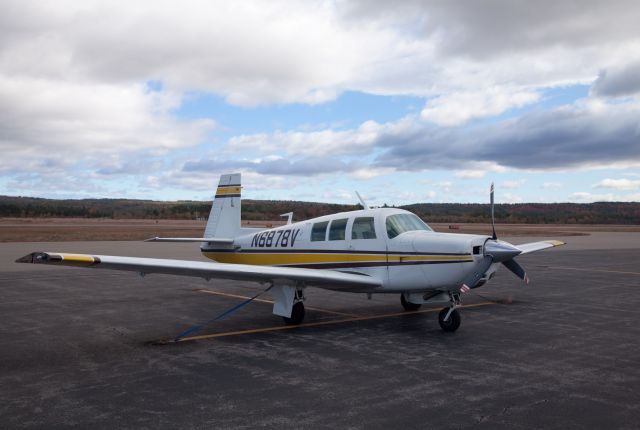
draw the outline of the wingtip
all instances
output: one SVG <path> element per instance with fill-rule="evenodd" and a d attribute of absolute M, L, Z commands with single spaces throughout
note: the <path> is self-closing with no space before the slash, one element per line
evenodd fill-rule
<path fill-rule="evenodd" d="M 45 261 L 49 258 L 48 254 L 44 252 L 33 252 L 31 253 L 26 255 L 15 260 L 16 263 L 37 263 Z"/>
<path fill-rule="evenodd" d="M 28 254 L 15 260 L 15 263 L 33 263 L 33 257 L 35 253 L 31 253 L 29 254 Z"/>

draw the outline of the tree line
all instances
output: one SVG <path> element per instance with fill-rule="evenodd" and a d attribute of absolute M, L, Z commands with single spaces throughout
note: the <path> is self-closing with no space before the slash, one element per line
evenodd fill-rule
<path fill-rule="evenodd" d="M 146 200 L 116 199 L 100 199 L 64 200 L 24 197 L 0 196 L 0 217 L 65 217 L 131 219 L 203 219 L 208 217 L 211 205 L 211 201 L 185 201 L 169 202 Z M 628 202 L 599 202 L 587 204 L 567 203 L 543 203 L 497 204 L 495 208 L 496 221 L 502 223 L 554 224 L 640 224 L 640 203 Z M 359 209 L 360 205 L 348 205 L 291 201 L 267 201 L 242 199 L 242 220 L 278 220 L 283 213 L 294 212 L 294 220 L 302 220 L 339 212 Z M 490 222 L 489 204 L 420 203 L 399 207 L 415 213 L 428 222 L 468 223 L 466 222 Z"/>

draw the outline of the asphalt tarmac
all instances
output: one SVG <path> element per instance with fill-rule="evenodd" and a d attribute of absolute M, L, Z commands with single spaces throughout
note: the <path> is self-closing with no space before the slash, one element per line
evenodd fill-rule
<path fill-rule="evenodd" d="M 261 290 L 258 284 L 156 275 L 141 277 L 131 273 L 10 263 L 14 259 L 35 250 L 91 252 L 104 254 L 158 256 L 171 252 L 173 257 L 198 259 L 193 244 L 166 245 L 119 242 L 23 244 L 0 245 L 0 428 L 9 428 L 296 428 L 332 428 L 640 429 L 640 241 L 635 249 L 627 238 L 623 249 L 616 249 L 615 239 L 605 240 L 606 246 L 565 247 L 522 256 L 518 260 L 528 271 L 532 283 L 526 287 L 504 269 L 487 285 L 464 297 L 461 328 L 454 334 L 442 333 L 437 322 L 437 310 L 424 307 L 416 313 L 403 312 L 397 295 L 367 297 L 308 288 L 305 325 L 289 329 L 272 313 L 268 295 L 177 344 L 156 345 L 152 342 L 171 338 L 194 324 L 201 323 Z"/>

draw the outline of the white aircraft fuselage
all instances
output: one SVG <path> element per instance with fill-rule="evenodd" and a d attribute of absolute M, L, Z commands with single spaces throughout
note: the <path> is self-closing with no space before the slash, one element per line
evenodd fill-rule
<path fill-rule="evenodd" d="M 421 292 L 437 290 L 458 290 L 468 272 L 472 271 L 483 258 L 483 246 L 491 236 L 444 233 L 434 232 L 415 215 L 405 210 L 390 208 L 378 208 L 333 214 L 264 230 L 244 229 L 241 235 L 234 238 L 233 244 L 211 246 L 206 242 L 201 245 L 201 251 L 206 257 L 221 263 L 277 266 L 333 270 L 367 275 L 381 281 L 381 286 L 369 290 L 376 293 Z M 335 290 L 354 291 L 347 286 L 335 286 Z M 357 288 L 357 292 L 363 292 L 362 288 Z"/>

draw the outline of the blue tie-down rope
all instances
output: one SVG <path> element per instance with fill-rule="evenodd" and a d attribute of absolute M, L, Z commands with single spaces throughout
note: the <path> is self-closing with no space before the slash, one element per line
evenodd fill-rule
<path fill-rule="evenodd" d="M 196 332 L 200 330 L 206 326 L 216 321 L 221 319 L 248 304 L 257 298 L 271 289 L 274 285 L 270 285 L 268 288 L 262 291 L 250 298 L 232 307 L 220 314 L 214 318 L 204 323 L 197 325 L 195 325 L 184 331 L 175 337 L 174 342 L 178 342 L 184 337 L 188 335 Z"/>

